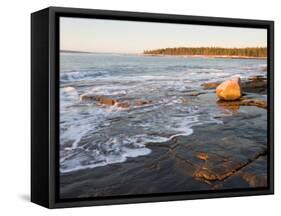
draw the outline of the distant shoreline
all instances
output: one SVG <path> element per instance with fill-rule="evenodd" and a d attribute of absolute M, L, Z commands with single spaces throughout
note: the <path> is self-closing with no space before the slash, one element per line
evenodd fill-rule
<path fill-rule="evenodd" d="M 82 53 L 88 54 L 92 54 L 93 52 L 82 51 L 68 50 L 60 50 L 61 53 L 79 53 L 84 54 Z"/>
<path fill-rule="evenodd" d="M 120 55 L 142 55 L 142 53 L 123 53 L 119 52 L 121 53 L 117 52 L 97 52 L 83 51 L 67 50 L 60 50 L 60 53 L 81 54 L 105 54 Z"/>
<path fill-rule="evenodd" d="M 232 59 L 258 59 L 262 60 L 263 59 L 267 59 L 267 57 L 261 57 L 245 56 L 229 55 L 174 55 L 158 54 L 142 54 L 143 56 L 147 56 L 164 57 L 180 57 L 187 58 L 191 57 L 196 58 L 215 58 Z"/>
<path fill-rule="evenodd" d="M 213 58 L 232 59 L 256 59 L 263 60 L 268 58 L 266 57 L 262 57 L 248 56 L 230 55 L 177 55 L 159 54 L 153 54 L 135 53 L 113 53 L 95 52 L 78 51 L 70 50 L 60 50 L 60 53 L 86 54 L 111 54 L 130 55 L 141 56 L 160 57 L 173 57 L 192 58 Z"/>

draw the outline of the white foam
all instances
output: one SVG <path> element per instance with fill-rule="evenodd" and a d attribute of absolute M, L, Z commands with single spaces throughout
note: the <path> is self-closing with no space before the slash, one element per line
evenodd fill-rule
<path fill-rule="evenodd" d="M 127 158 L 133 157 L 137 157 L 147 155 L 151 153 L 150 149 L 146 147 L 146 143 L 163 143 L 173 139 L 173 138 L 181 136 L 188 136 L 192 134 L 194 130 L 190 127 L 197 125 L 200 125 L 198 118 L 198 116 L 194 116 L 190 117 L 182 118 L 182 121 L 177 121 L 180 119 L 173 119 L 178 123 L 172 127 L 168 128 L 170 126 L 163 126 L 169 130 L 174 131 L 174 135 L 169 137 L 153 136 L 144 134 L 140 134 L 132 136 L 121 135 L 108 139 L 106 142 L 99 145 L 94 150 L 84 149 L 80 145 L 79 150 L 85 152 L 78 157 L 63 158 L 61 161 L 61 172 L 64 173 L 75 171 L 83 169 L 94 168 L 104 166 L 109 164 L 126 162 Z M 67 148 L 64 150 L 74 151 L 79 147 L 73 145 L 72 148 Z M 77 139 L 75 143 L 76 143 L 80 140 Z M 88 164 L 82 164 L 86 162 Z"/>
<path fill-rule="evenodd" d="M 189 128 L 188 129 L 185 133 L 181 133 L 173 135 L 169 137 L 169 140 L 171 140 L 176 137 L 183 136 L 188 136 L 192 134 L 193 133 L 193 129 Z"/>
<path fill-rule="evenodd" d="M 109 164 L 125 162 L 129 158 L 142 156 L 150 154 L 151 150 L 145 147 L 145 144 L 151 142 L 163 142 L 168 140 L 168 138 L 153 136 L 149 136 L 142 134 L 130 137 L 123 135 L 116 136 L 118 137 L 111 138 L 106 142 L 102 144 L 102 151 L 95 149 L 90 151 L 86 149 L 79 157 L 62 158 L 60 162 L 61 166 L 60 172 L 65 173 L 75 171 L 83 169 L 93 168 L 107 165 Z M 74 151 L 76 150 L 70 147 L 69 151 Z M 88 164 L 82 164 L 86 162 Z M 79 150 L 81 151 L 81 146 Z"/>
<path fill-rule="evenodd" d="M 124 86 L 116 85 L 101 85 L 103 86 L 98 86 L 91 88 L 91 90 L 85 94 L 102 95 L 109 95 L 113 96 L 118 95 L 126 95 L 128 87 Z"/>
<path fill-rule="evenodd" d="M 77 148 L 79 143 L 83 137 L 85 135 L 91 131 L 94 131 L 98 125 L 98 123 L 103 121 L 106 117 L 107 113 L 104 109 L 96 107 L 90 107 L 85 106 L 83 107 L 77 107 L 75 110 L 73 107 L 71 112 L 61 110 L 61 121 L 64 122 L 60 124 L 61 130 L 60 136 L 61 144 L 62 145 L 65 143 L 72 143 L 70 149 L 74 149 Z M 89 113 L 89 116 L 85 116 L 80 114 L 82 110 Z"/>
<path fill-rule="evenodd" d="M 63 108 L 71 105 L 74 104 L 79 101 L 79 96 L 77 91 L 74 87 L 70 86 L 68 86 L 66 87 L 60 88 L 60 98 L 62 102 L 63 100 L 63 103 L 60 103 L 60 106 L 63 110 Z"/>
<path fill-rule="evenodd" d="M 61 81 L 64 82 L 82 81 L 83 80 L 91 80 L 95 79 L 100 76 L 107 76 L 107 72 L 103 71 L 94 71 L 88 70 L 90 71 L 65 71 L 61 73 L 60 78 Z"/>
<path fill-rule="evenodd" d="M 66 96 L 66 97 L 77 98 L 78 96 L 77 90 L 73 87 L 71 86 L 66 86 L 68 87 L 64 87 L 60 89 L 61 93 L 61 95 Z"/>

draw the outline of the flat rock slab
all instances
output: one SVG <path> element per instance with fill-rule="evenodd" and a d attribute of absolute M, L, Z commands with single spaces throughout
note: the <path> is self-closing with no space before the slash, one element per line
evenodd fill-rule
<path fill-rule="evenodd" d="M 242 106 L 235 112 L 230 115 L 223 115 L 225 111 L 218 106 L 216 102 L 214 93 L 199 95 L 196 99 L 191 101 L 187 106 L 211 106 L 222 114 L 213 117 L 222 123 L 212 123 L 195 126 L 193 127 L 194 133 L 188 136 L 178 136 L 166 142 L 158 143 L 147 143 L 145 146 L 153 151 L 149 155 L 132 158 L 128 158 L 126 162 L 107 165 L 107 166 L 88 169 L 66 173 L 62 173 L 60 177 L 61 198 L 94 197 L 113 196 L 135 194 L 145 194 L 190 191 L 258 187 L 263 186 L 267 184 L 266 174 L 267 137 L 267 110 L 254 106 Z"/>

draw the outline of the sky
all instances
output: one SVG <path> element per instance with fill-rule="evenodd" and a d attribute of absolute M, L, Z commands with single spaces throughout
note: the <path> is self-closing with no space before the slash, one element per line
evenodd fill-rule
<path fill-rule="evenodd" d="M 96 19 L 78 18 L 60 17 L 60 50 L 69 50 L 95 52 L 131 53 L 141 53 L 145 50 L 149 50 L 161 48 L 174 47 L 208 47 L 212 46 L 232 48 L 251 47 L 267 47 L 267 33 L 266 29 L 243 28 L 195 25 L 162 23 L 144 22 L 126 21 L 110 20 Z"/>

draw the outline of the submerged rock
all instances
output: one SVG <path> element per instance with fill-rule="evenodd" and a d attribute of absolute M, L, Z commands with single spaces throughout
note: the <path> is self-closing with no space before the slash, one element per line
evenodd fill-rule
<path fill-rule="evenodd" d="M 84 94 L 80 95 L 80 101 L 83 101 L 96 100 L 97 96 L 95 95 L 87 94 Z"/>
<path fill-rule="evenodd" d="M 200 85 L 205 89 L 214 89 L 221 84 L 218 82 L 212 82 L 208 83 L 204 83 Z"/>
<path fill-rule="evenodd" d="M 129 108 L 130 106 L 131 105 L 127 102 L 117 102 L 116 106 L 122 108 Z"/>
<path fill-rule="evenodd" d="M 123 108 L 136 107 L 143 106 L 149 104 L 153 103 L 152 102 L 151 100 L 137 100 L 137 101 L 129 103 L 130 102 L 124 102 L 118 101 L 116 105 L 117 105 L 117 107 Z"/>
<path fill-rule="evenodd" d="M 246 100 L 242 100 L 240 104 L 240 105 L 245 106 L 256 106 L 262 108 L 267 109 L 267 102 L 263 100 L 255 99 L 244 99 Z"/>
<path fill-rule="evenodd" d="M 88 100 L 96 101 L 103 105 L 115 105 L 117 102 L 117 100 L 104 96 L 100 96 L 89 94 L 82 94 L 84 95 L 80 95 L 80 101 L 90 101 Z"/>
<path fill-rule="evenodd" d="M 197 91 L 186 94 L 186 96 L 195 96 L 193 97 L 198 96 L 202 94 L 206 94 L 206 92 L 195 92 Z M 201 87 L 203 85 L 202 83 Z"/>
<path fill-rule="evenodd" d="M 149 104 L 153 103 L 152 102 L 151 100 L 139 100 L 135 102 L 134 105 L 137 106 L 141 106 Z"/>
<path fill-rule="evenodd" d="M 120 108 L 125 108 L 143 106 L 149 104 L 153 103 L 152 102 L 151 100 L 138 100 L 131 102 L 123 101 L 111 98 L 107 96 L 103 96 L 90 94 L 83 94 L 81 95 L 80 96 L 80 101 L 95 101 L 102 105 L 113 106 L 115 105 Z"/>
<path fill-rule="evenodd" d="M 107 97 L 103 96 L 99 96 L 98 99 L 99 103 L 105 105 L 111 105 L 111 106 L 116 104 L 117 102 L 117 100 Z"/>
<path fill-rule="evenodd" d="M 236 100 L 240 98 L 242 94 L 242 90 L 241 86 L 240 77 L 237 76 L 225 81 L 218 86 L 217 86 L 216 90 L 216 94 L 218 98 L 222 100 L 231 101 Z"/>

